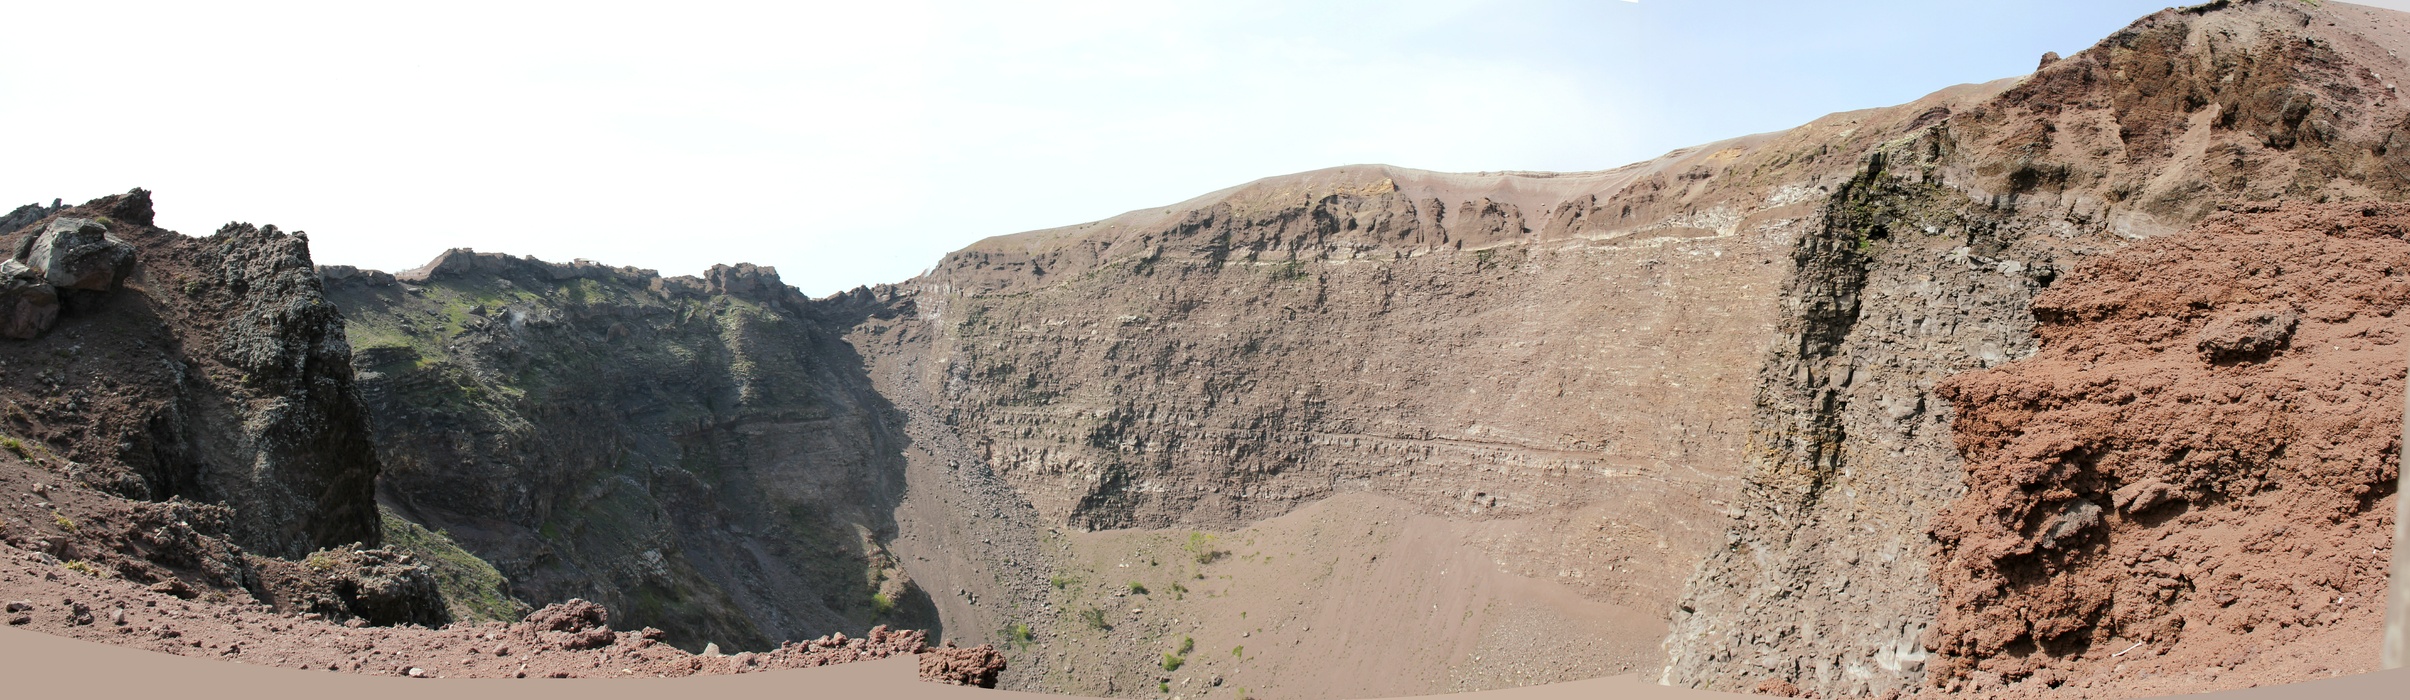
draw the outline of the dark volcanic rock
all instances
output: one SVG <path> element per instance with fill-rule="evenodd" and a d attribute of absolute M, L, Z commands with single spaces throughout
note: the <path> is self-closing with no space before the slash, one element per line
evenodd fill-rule
<path fill-rule="evenodd" d="M 64 209 L 60 201 L 55 198 L 50 205 L 30 204 L 21 206 L 0 217 L 0 236 L 13 233 L 25 227 L 40 221 Z"/>
<path fill-rule="evenodd" d="M 373 626 L 410 624 L 434 628 L 451 621 L 430 568 L 392 550 L 346 546 L 316 552 L 298 562 L 268 559 L 258 560 L 265 597 L 281 610 L 316 613 L 336 622 L 358 618 Z"/>
<path fill-rule="evenodd" d="M 57 290 L 44 280 L 41 273 L 15 260 L 0 261 L 0 338 L 23 340 L 31 339 L 48 330 L 56 321 L 60 308 Z"/>
<path fill-rule="evenodd" d="M 377 466 L 352 378 L 340 315 L 323 297 L 303 236 L 237 224 L 204 239 L 155 228 L 148 192 L 137 190 L 61 210 L 0 242 L 0 248 L 51 261 L 74 284 L 123 283 L 115 292 L 78 288 L 48 334 L 0 347 L 0 396 L 10 408 L 2 431 L 26 446 L 23 456 L 57 470 L 65 480 L 120 498 L 149 502 L 179 498 L 232 508 L 223 536 L 252 553 L 291 558 L 353 542 L 375 547 L 380 537 L 372 493 Z M 77 540 L 101 536 L 94 527 L 44 536 Z M 29 305 L 21 289 L 10 315 L 20 323 Z M 120 507 L 93 503 L 95 517 Z M 23 271 L 9 279 L 23 286 Z"/>
<path fill-rule="evenodd" d="M 862 375 L 860 358 L 821 321 L 818 308 L 764 266 L 720 266 L 704 277 L 661 277 L 650 270 L 452 250 L 419 269 L 391 275 L 336 266 L 320 270 L 358 345 L 351 357 L 378 428 L 382 495 L 398 516 L 442 530 L 510 579 L 512 593 L 535 605 L 582 597 L 630 625 L 659 627 L 667 642 L 695 650 L 709 643 L 751 651 L 838 631 L 858 634 L 880 623 L 934 624 L 933 607 L 885 547 L 902 487 L 895 455 L 902 450 L 885 402 Z"/>

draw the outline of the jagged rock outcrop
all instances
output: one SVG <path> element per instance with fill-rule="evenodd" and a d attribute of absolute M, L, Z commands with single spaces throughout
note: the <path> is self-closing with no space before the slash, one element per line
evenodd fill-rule
<path fill-rule="evenodd" d="M 36 463 L 58 470 L 65 480 L 132 501 L 187 500 L 230 507 L 225 536 L 251 553 L 296 558 L 323 548 L 379 541 L 372 486 L 378 469 L 352 379 L 338 314 L 323 297 L 302 236 L 235 224 L 206 239 L 155 228 L 148 192 L 137 190 L 54 212 L 0 244 L 53 266 L 44 282 L 64 286 L 71 303 L 50 331 L 30 340 L 0 344 L 0 397 L 6 400 L 3 431 Z"/>
<path fill-rule="evenodd" d="M 4 215 L 0 215 L 0 235 L 7 235 L 50 217 L 65 208 L 60 199 L 54 199 L 50 205 L 32 204 L 22 205 Z"/>

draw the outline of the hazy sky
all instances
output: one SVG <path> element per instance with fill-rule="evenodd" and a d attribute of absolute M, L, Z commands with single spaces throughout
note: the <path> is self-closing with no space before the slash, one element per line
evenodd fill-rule
<path fill-rule="evenodd" d="M 1088 221 L 1282 173 L 1363 162 L 1443 170 L 1599 170 L 1719 138 L 1787 128 L 1833 111 L 1897 104 L 1949 85 L 2025 74 L 2045 50 L 2071 54 L 2167 2 L 2122 0 L 1477 0 L 1121 2 L 881 2 L 837 3 L 303 3 L 287 4 L 16 2 L 0 13 L 0 134 L 7 134 L 0 205 L 91 198 L 140 186 L 154 191 L 162 225 L 199 236 L 235 219 L 309 231 L 318 262 L 402 270 L 453 246 L 696 273 L 716 261 L 770 264 L 811 294 L 910 278 L 949 251 L 987 236 Z"/>

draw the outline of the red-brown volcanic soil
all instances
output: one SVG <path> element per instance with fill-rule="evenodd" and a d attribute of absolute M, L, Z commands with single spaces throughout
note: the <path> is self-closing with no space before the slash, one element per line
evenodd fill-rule
<path fill-rule="evenodd" d="M 2215 214 L 2190 232 L 2142 241 L 2077 270 L 2033 304 L 2041 350 L 2031 358 L 1951 378 L 1938 391 L 1957 408 L 1954 432 L 1967 466 L 1967 495 L 1946 509 L 1936 525 L 1944 606 L 1930 643 L 1943 656 L 1935 680 L 1946 688 L 2016 695 L 2131 696 L 2300 681 L 2374 668 L 2382 619 L 2404 405 L 2405 321 L 2395 313 L 2410 303 L 2410 205 L 2289 204 L 2235 209 Z"/>
<path fill-rule="evenodd" d="M 601 606 L 578 600 L 548 606 L 516 624 L 451 625 L 442 628 L 349 626 L 322 621 L 314 614 L 281 614 L 258 603 L 182 599 L 121 578 L 86 574 L 44 554 L 0 545 L 0 619 L 10 626 L 74 638 L 182 655 L 291 668 L 416 677 L 674 677 L 812 667 L 920 653 L 923 679 L 967 685 L 992 685 L 1003 660 L 992 648 L 928 648 L 923 632 L 873 629 L 867 638 L 829 637 L 785 645 L 771 652 L 698 656 L 658 642 L 658 630 L 613 631 Z"/>

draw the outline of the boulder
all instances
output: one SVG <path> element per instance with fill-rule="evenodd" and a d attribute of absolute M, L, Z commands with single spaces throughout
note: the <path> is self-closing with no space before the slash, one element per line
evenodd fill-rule
<path fill-rule="evenodd" d="M 41 273 L 16 260 L 0 261 L 0 337 L 21 340 L 32 339 L 49 329 L 56 321 L 60 308 L 57 290 L 45 280 Z"/>
<path fill-rule="evenodd" d="M 42 272 L 51 285 L 61 289 L 108 291 L 117 287 L 132 269 L 135 259 L 135 248 L 109 234 L 106 225 L 96 220 L 79 218 L 60 218 L 54 220 L 32 239 L 20 257 L 24 263 Z"/>

